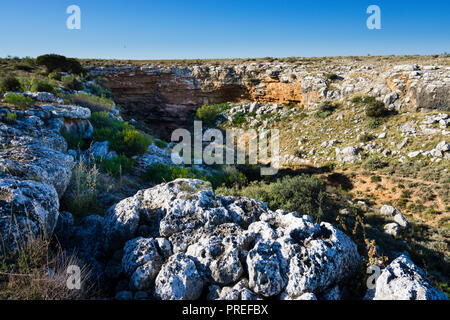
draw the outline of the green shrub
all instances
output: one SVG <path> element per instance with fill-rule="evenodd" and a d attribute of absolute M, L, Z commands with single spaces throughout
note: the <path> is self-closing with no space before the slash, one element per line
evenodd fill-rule
<path fill-rule="evenodd" d="M 370 182 L 380 182 L 382 181 L 382 177 L 381 177 L 377 175 L 373 175 L 375 176 L 371 176 L 370 180 L 372 181 Z"/>
<path fill-rule="evenodd" d="M 248 186 L 241 189 L 229 188 L 218 188 L 215 193 L 226 195 L 232 194 L 238 196 L 243 196 L 262 201 L 266 203 L 272 210 L 281 209 L 289 211 L 296 211 L 300 214 L 306 214 L 311 216 L 315 221 L 319 221 L 322 214 L 322 204 L 325 188 L 323 182 L 313 176 L 303 175 L 292 177 L 286 177 L 273 183 L 257 182 L 253 182 Z"/>
<path fill-rule="evenodd" d="M 70 76 L 66 76 L 62 77 L 63 86 L 67 89 L 77 91 L 83 90 L 84 89 L 84 85 L 82 81 L 76 78 L 75 76 L 69 75 Z"/>
<path fill-rule="evenodd" d="M 99 142 L 106 141 L 107 141 L 111 139 L 114 131 L 113 128 L 105 127 L 101 127 L 99 128 L 94 128 L 93 133 L 93 139 L 96 141 L 101 141 Z"/>
<path fill-rule="evenodd" d="M 63 76 L 61 72 L 52 72 L 48 74 L 48 78 L 54 80 L 60 81 L 62 80 L 62 76 Z"/>
<path fill-rule="evenodd" d="M 57 93 L 58 91 L 54 85 L 49 82 L 41 81 L 43 80 L 39 80 L 35 82 L 34 82 L 31 88 L 31 91 L 36 92 L 42 92 Z"/>
<path fill-rule="evenodd" d="M 207 106 L 206 104 L 201 107 L 197 109 L 196 114 L 197 118 L 203 122 L 206 126 L 213 126 L 218 119 L 220 115 L 224 110 L 224 104 L 208 105 Z"/>
<path fill-rule="evenodd" d="M 368 158 L 362 165 L 364 169 L 373 171 L 379 169 L 381 169 L 387 166 L 388 164 L 380 159 L 380 158 L 376 156 L 371 156 L 373 157 Z"/>
<path fill-rule="evenodd" d="M 364 98 L 361 96 L 356 96 L 352 98 L 351 101 L 351 102 L 355 104 L 359 104 L 363 102 Z"/>
<path fill-rule="evenodd" d="M 165 148 L 167 147 L 167 143 L 164 141 L 159 139 L 155 139 L 155 141 L 154 142 L 157 147 L 161 148 Z"/>
<path fill-rule="evenodd" d="M 126 173 L 130 173 L 133 171 L 134 161 L 131 159 L 123 155 L 120 155 L 116 157 L 108 160 L 102 160 L 99 165 L 101 171 L 109 174 L 115 177 L 119 177 L 123 174 Z"/>
<path fill-rule="evenodd" d="M 75 59 L 71 58 L 67 58 L 63 56 L 54 54 L 46 54 L 36 58 L 36 64 L 47 67 L 47 72 L 50 73 L 56 71 L 66 72 L 76 74 L 80 74 L 84 71 L 79 61 Z"/>
<path fill-rule="evenodd" d="M 72 103 L 83 107 L 88 108 L 93 112 L 109 111 L 114 109 L 114 105 L 110 99 L 103 97 L 99 97 L 95 96 L 85 93 L 81 92 L 73 95 L 69 95 L 68 98 Z"/>
<path fill-rule="evenodd" d="M 374 118 L 372 117 L 368 119 L 367 123 L 367 127 L 371 129 L 375 129 L 379 127 L 380 126 L 382 122 L 378 119 L 380 118 Z"/>
<path fill-rule="evenodd" d="M 150 139 L 136 130 L 132 125 L 114 118 L 105 112 L 96 112 L 91 115 L 90 121 L 94 128 L 93 135 L 95 141 L 109 141 L 111 148 L 120 154 L 124 154 L 129 157 L 144 153 L 150 144 Z"/>
<path fill-rule="evenodd" d="M 111 139 L 111 148 L 119 153 L 124 154 L 130 157 L 135 155 L 142 154 L 145 152 L 150 144 L 150 140 L 145 136 L 133 128 L 129 127 L 122 131 L 117 132 Z"/>
<path fill-rule="evenodd" d="M 66 141 L 68 145 L 69 150 L 70 149 L 79 150 L 77 149 L 84 150 L 85 150 L 87 145 L 86 144 L 85 140 L 80 136 L 78 135 L 73 135 L 66 132 L 61 132 L 61 134 L 64 138 Z"/>
<path fill-rule="evenodd" d="M 22 86 L 19 80 L 13 75 L 9 75 L 0 81 L 0 91 L 2 92 L 6 92 L 10 91 L 11 92 L 18 92 L 22 91 Z"/>
<path fill-rule="evenodd" d="M 314 113 L 314 117 L 319 118 L 325 118 L 329 116 L 333 113 L 336 108 L 336 104 L 335 106 L 331 101 L 322 101 L 324 102 L 320 102 L 318 106 L 318 110 Z"/>
<path fill-rule="evenodd" d="M 368 117 L 374 117 L 372 118 L 382 117 L 386 115 L 387 111 L 383 102 L 377 100 L 373 97 L 366 97 L 363 102 L 366 106 L 365 107 L 365 112 Z"/>
<path fill-rule="evenodd" d="M 237 112 L 239 113 L 236 113 L 232 122 L 235 125 L 240 125 L 245 123 L 246 121 L 244 114 L 241 112 Z"/>
<path fill-rule="evenodd" d="M 173 180 L 172 177 L 173 177 L 171 167 L 165 164 L 161 163 L 155 163 L 146 170 L 146 172 L 143 177 L 145 180 L 150 181 L 156 184 Z"/>
<path fill-rule="evenodd" d="M 90 121 L 94 128 L 106 128 L 104 127 L 110 128 L 115 131 L 126 129 L 127 125 L 126 123 L 115 118 L 106 112 L 102 111 L 104 112 L 96 112 L 92 113 L 90 120 Z"/>
<path fill-rule="evenodd" d="M 225 184 L 229 185 L 233 183 L 242 183 L 246 178 L 242 175 L 244 174 L 218 171 L 208 172 L 204 172 L 194 168 L 190 168 L 168 165 L 161 163 L 156 163 L 149 167 L 143 177 L 146 181 L 150 181 L 156 184 L 158 184 L 171 181 L 176 179 L 183 178 L 197 179 L 210 182 L 214 188 Z"/>
<path fill-rule="evenodd" d="M 4 97 L 4 101 L 7 103 L 12 104 L 20 109 L 24 110 L 24 109 L 28 108 L 34 104 L 34 100 L 32 98 L 24 96 L 20 94 L 9 93 Z"/>
<path fill-rule="evenodd" d="M 112 93 L 111 93 L 110 89 L 100 86 L 101 85 L 88 84 L 87 87 L 88 89 L 91 93 L 92 94 L 99 97 L 110 98 L 112 97 Z"/>

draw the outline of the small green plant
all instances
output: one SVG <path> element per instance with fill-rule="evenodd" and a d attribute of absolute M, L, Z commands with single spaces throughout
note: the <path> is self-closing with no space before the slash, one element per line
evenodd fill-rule
<path fill-rule="evenodd" d="M 241 112 L 237 112 L 234 117 L 233 121 L 231 122 L 235 125 L 240 125 L 246 123 L 246 120 L 244 114 Z"/>
<path fill-rule="evenodd" d="M 54 80 L 61 81 L 62 79 L 63 74 L 60 72 L 52 72 L 48 74 L 48 78 L 52 80 Z"/>
<path fill-rule="evenodd" d="M 370 129 L 375 129 L 379 127 L 382 123 L 379 118 L 369 118 L 367 121 L 367 127 Z"/>
<path fill-rule="evenodd" d="M 370 179 L 371 181 L 372 182 L 380 182 L 382 181 L 382 177 L 377 175 L 373 175 L 373 177 L 372 175 Z"/>
<path fill-rule="evenodd" d="M 63 207 L 73 214 L 75 218 L 81 218 L 98 211 L 97 202 L 97 183 L 99 172 L 95 164 L 89 165 L 80 160 L 75 166 L 72 171 L 72 178 L 67 191 L 68 196 L 63 200 Z"/>
<path fill-rule="evenodd" d="M 34 100 L 32 98 L 24 96 L 20 94 L 9 93 L 4 97 L 4 101 L 17 107 L 22 110 L 24 110 L 28 108 L 34 104 Z"/>
<path fill-rule="evenodd" d="M 6 122 L 10 124 L 12 124 L 16 123 L 17 119 L 17 114 L 12 112 L 11 112 L 6 115 Z"/>
<path fill-rule="evenodd" d="M 329 73 L 325 75 L 326 79 L 330 81 L 334 81 L 339 79 L 339 76 L 337 74 L 333 73 Z"/>

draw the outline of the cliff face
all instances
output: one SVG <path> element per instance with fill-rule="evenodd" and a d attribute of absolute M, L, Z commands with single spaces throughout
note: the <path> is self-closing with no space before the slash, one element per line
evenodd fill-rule
<path fill-rule="evenodd" d="M 115 101 L 123 107 L 125 118 L 144 121 L 162 135 L 167 137 L 173 129 L 184 125 L 191 114 L 202 104 L 250 100 L 266 103 L 285 104 L 292 103 L 313 109 L 321 100 L 341 100 L 352 95 L 369 95 L 377 97 L 392 108 L 412 111 L 429 110 L 450 110 L 450 67 L 445 65 L 428 65 L 380 63 L 373 66 L 356 62 L 334 64 L 314 63 L 278 63 L 274 62 L 213 65 L 198 65 L 186 66 L 180 65 L 150 64 L 139 66 L 111 67 L 92 69 L 94 75 L 101 75 L 109 79 L 109 85 L 115 96 Z"/>

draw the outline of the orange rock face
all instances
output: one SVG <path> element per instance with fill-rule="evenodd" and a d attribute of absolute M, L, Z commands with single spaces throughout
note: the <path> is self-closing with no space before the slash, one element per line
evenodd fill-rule
<path fill-rule="evenodd" d="M 204 80 L 192 76 L 188 77 L 170 73 L 152 73 L 144 72 L 140 71 L 105 74 L 109 81 L 109 86 L 114 94 L 116 103 L 123 108 L 122 114 L 126 120 L 135 119 L 146 123 L 159 135 L 168 139 L 174 129 L 184 126 L 197 108 L 206 103 L 218 103 L 248 100 L 279 104 L 292 103 L 307 105 L 307 100 L 302 92 L 301 82 L 291 83 L 283 83 L 279 81 L 266 79 L 265 86 L 261 93 L 254 86 L 237 83 L 227 83 L 216 80 L 211 83 L 206 84 Z M 309 94 L 314 97 L 314 92 Z"/>

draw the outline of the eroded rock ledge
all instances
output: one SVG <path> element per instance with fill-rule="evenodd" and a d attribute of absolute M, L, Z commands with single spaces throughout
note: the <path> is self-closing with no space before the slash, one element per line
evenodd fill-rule
<path fill-rule="evenodd" d="M 107 77 L 117 103 L 124 107 L 124 116 L 128 119 L 132 118 L 146 122 L 162 135 L 169 136 L 173 129 L 185 124 L 191 113 L 204 103 L 217 103 L 247 100 L 265 103 L 287 104 L 292 103 L 308 108 L 316 106 L 318 102 L 325 100 L 339 100 L 356 94 L 375 96 L 393 108 L 414 111 L 422 109 L 448 111 L 450 106 L 450 71 L 448 66 L 406 65 L 395 65 L 387 63 L 374 65 L 346 61 L 338 64 L 274 62 L 252 62 L 218 65 L 208 64 L 185 66 L 177 64 L 169 65 L 153 63 L 140 66 L 108 67 L 94 68 L 90 73 Z"/>

